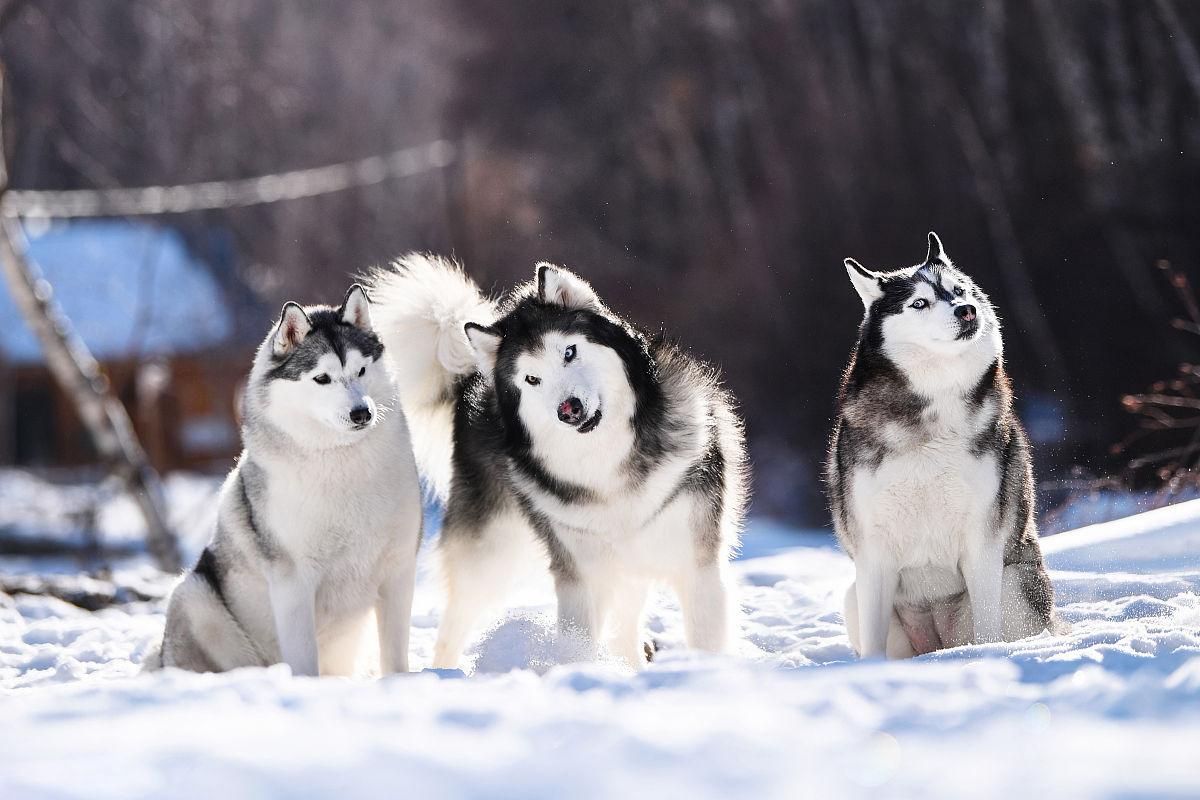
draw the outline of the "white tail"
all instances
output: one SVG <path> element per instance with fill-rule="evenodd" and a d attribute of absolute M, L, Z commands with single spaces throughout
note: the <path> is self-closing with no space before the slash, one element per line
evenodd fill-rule
<path fill-rule="evenodd" d="M 465 274 L 458 263 L 433 255 L 412 253 L 400 258 L 389 267 L 374 270 L 364 281 L 369 290 L 374 326 L 381 338 L 397 381 L 403 409 L 411 430 L 417 463 L 428 486 L 443 500 L 448 492 L 451 467 L 454 384 L 458 378 L 476 371 L 476 359 L 463 327 L 468 321 L 488 326 L 497 319 L 495 304 L 483 296 L 478 286 Z"/>

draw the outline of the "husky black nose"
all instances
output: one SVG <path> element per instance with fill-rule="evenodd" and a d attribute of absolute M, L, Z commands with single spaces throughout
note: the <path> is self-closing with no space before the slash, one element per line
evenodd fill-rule
<path fill-rule="evenodd" d="M 350 419 L 355 425 L 362 426 L 370 422 L 372 418 L 372 413 L 369 407 L 365 405 L 353 408 L 350 412 Z"/>
<path fill-rule="evenodd" d="M 954 311 L 955 316 L 963 322 L 970 322 L 976 319 L 976 308 L 972 305 L 960 305 L 955 308 Z"/>
<path fill-rule="evenodd" d="M 578 425 L 583 421 L 584 415 L 584 410 L 582 402 L 577 397 L 571 397 L 562 401 L 558 408 L 558 417 L 561 421 L 570 425 Z"/>

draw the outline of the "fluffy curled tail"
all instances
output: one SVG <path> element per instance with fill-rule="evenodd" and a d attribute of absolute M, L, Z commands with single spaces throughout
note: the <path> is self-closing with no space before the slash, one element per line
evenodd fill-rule
<path fill-rule="evenodd" d="M 428 486 L 443 499 L 450 485 L 454 388 L 457 379 L 475 372 L 476 360 L 463 328 L 468 321 L 488 325 L 496 319 L 496 309 L 458 264 L 438 256 L 412 253 L 364 277 L 371 297 L 371 313 L 397 381 L 402 406 L 410 426 L 418 467 Z"/>

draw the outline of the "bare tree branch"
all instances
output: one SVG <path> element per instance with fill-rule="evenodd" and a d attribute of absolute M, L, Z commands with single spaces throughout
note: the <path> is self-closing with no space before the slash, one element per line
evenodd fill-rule
<path fill-rule="evenodd" d="M 69 320 L 54 301 L 50 284 L 37 276 L 25 253 L 22 234 L 14 220 L 0 218 L 0 265 L 10 293 L 28 324 L 39 340 L 50 372 L 74 404 L 100 455 L 123 480 L 145 519 L 148 548 L 161 569 L 176 572 L 182 565 L 176 540 L 167 524 L 161 482 L 138 441 L 128 414 L 112 393 L 107 380 L 85 345 L 74 333 Z M 8 177 L 4 159 L 0 157 L 0 203 L 7 189 Z M 4 95 L 4 69 L 0 64 L 0 109 Z M 3 128 L 3 117 L 0 113 L 0 132 Z"/>

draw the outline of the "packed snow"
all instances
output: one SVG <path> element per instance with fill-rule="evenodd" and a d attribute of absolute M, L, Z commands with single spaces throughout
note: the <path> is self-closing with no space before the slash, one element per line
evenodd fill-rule
<path fill-rule="evenodd" d="M 1046 538 L 1043 544 L 1070 635 L 1041 636 L 1013 644 L 963 647 L 904 662 L 856 662 L 842 625 L 841 600 L 854 568 L 825 532 L 801 533 L 760 519 L 751 523 L 737 564 L 744 618 L 738 652 L 721 658 L 688 652 L 682 645 L 678 607 L 668 592 L 653 598 L 646 621 L 660 649 L 653 664 L 637 674 L 612 659 L 578 662 L 587 647 L 555 636 L 551 584 L 542 578 L 528 581 L 471 650 L 467 669 L 355 680 L 293 678 L 284 666 L 219 675 L 139 674 L 140 660 L 161 635 L 162 602 L 131 603 L 92 614 L 45 596 L 0 597 L 0 798 L 275 797 L 499 797 L 512 798 L 689 797 L 1195 797 L 1200 784 L 1200 500 Z M 414 610 L 413 668 L 429 663 L 441 599 L 433 558 L 425 554 Z M 166 486 L 193 553 L 204 538 L 214 482 L 174 477 Z M 28 484 L 27 504 L 69 537 L 70 523 L 50 513 L 52 487 Z M 116 569 L 119 580 L 162 589 L 163 580 L 135 558 Z M 115 497 L 100 504 L 101 528 L 114 537 L 132 512 Z M 28 571 L 33 561 L 0 559 L 0 572 Z"/>

